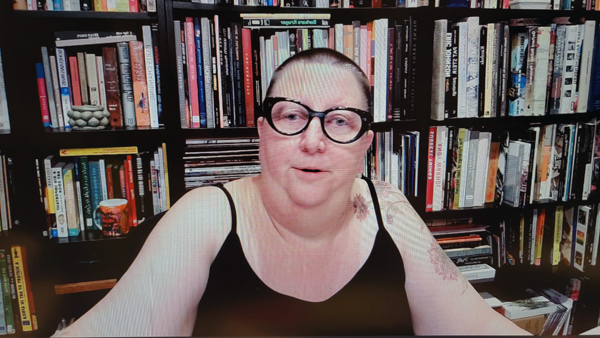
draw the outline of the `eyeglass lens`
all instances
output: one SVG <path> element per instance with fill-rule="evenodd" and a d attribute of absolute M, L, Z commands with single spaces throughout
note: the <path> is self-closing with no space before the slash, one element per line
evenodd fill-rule
<path fill-rule="evenodd" d="M 331 111 L 326 114 L 324 118 L 324 129 L 326 134 L 332 139 L 339 142 L 346 142 L 353 139 L 360 133 L 362 126 L 362 119 L 358 114 L 352 111 L 340 109 Z M 276 102 L 271 111 L 271 116 L 274 126 L 280 133 L 287 134 L 294 134 L 302 130 L 310 121 L 310 115 L 306 108 L 299 104 L 287 101 Z"/>

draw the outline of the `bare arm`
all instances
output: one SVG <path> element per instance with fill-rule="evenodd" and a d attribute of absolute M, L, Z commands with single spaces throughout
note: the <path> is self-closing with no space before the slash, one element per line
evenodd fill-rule
<path fill-rule="evenodd" d="M 206 286 L 210 265 L 231 228 L 231 220 L 228 202 L 224 194 L 217 188 L 201 188 L 188 193 L 166 213 L 149 236 L 138 256 L 114 288 L 96 305 L 72 325 L 62 331 L 60 335 L 85 336 L 114 336 L 191 335 L 195 322 L 197 306 Z"/>
<path fill-rule="evenodd" d="M 491 335 L 508 334 L 529 334 L 489 307 L 467 280 L 461 275 L 456 267 L 439 246 L 420 217 L 399 190 L 386 183 L 376 182 L 379 200 L 385 225 L 399 249 L 403 258 L 406 275 L 405 286 L 410 306 L 415 333 L 421 335 L 432 335 L 441 334 L 445 335 L 466 334 Z"/>

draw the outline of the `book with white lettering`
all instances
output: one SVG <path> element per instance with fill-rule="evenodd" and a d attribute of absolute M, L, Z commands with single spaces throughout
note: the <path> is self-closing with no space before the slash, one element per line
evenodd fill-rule
<path fill-rule="evenodd" d="M 132 31 L 112 32 L 96 32 L 74 31 L 57 31 L 55 34 L 55 41 L 56 47 L 81 46 L 85 45 L 106 44 L 124 42 L 137 40 L 136 36 Z"/>

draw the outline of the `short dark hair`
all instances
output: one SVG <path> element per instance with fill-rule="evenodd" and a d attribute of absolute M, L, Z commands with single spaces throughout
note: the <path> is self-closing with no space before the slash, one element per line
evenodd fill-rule
<path fill-rule="evenodd" d="M 265 97 L 269 97 L 274 87 L 278 81 L 282 72 L 291 65 L 298 63 L 315 64 L 324 64 L 343 68 L 351 72 L 354 76 L 362 90 L 368 110 L 371 111 L 371 90 L 369 81 L 362 69 L 352 60 L 343 54 L 328 48 L 314 48 L 302 51 L 287 59 L 275 70 L 268 86 Z"/>

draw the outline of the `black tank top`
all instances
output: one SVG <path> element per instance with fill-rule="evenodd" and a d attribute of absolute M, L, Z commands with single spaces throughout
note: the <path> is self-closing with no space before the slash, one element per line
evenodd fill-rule
<path fill-rule="evenodd" d="M 372 250 L 367 260 L 352 279 L 339 291 L 330 298 L 321 302 L 309 302 L 278 293 L 265 285 L 253 271 L 246 259 L 236 229 L 236 215 L 235 206 L 229 192 L 220 185 L 230 202 L 232 215 L 232 229 L 211 266 L 207 287 L 199 304 L 197 317 L 193 335 L 198 336 L 226 335 L 231 336 L 260 336 L 275 335 L 279 336 L 348 335 L 413 335 L 412 321 L 404 285 L 405 279 L 403 260 L 393 240 L 383 225 L 379 205 L 372 182 L 365 178 L 369 186 L 378 222 L 378 229 Z"/>

